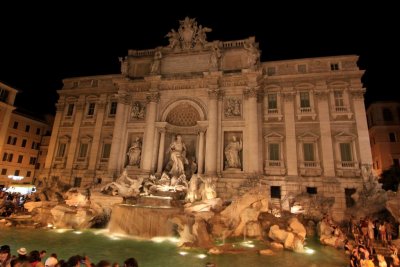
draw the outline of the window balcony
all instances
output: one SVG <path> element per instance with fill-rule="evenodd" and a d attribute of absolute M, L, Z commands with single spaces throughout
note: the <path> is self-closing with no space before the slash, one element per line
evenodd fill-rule
<path fill-rule="evenodd" d="M 300 162 L 300 168 L 299 166 L 300 175 L 303 176 L 318 176 L 322 175 L 322 169 L 319 161 L 304 161 Z"/>
<path fill-rule="evenodd" d="M 280 160 L 266 160 L 265 163 L 264 171 L 266 175 L 284 175 L 286 174 L 286 170 L 285 166 L 284 161 Z"/>

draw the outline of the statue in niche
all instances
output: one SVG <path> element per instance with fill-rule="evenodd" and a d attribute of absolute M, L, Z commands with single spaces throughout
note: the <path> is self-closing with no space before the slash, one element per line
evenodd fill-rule
<path fill-rule="evenodd" d="M 248 56 L 248 64 L 250 68 L 254 68 L 259 62 L 260 54 L 259 50 L 255 47 L 253 42 L 251 42 L 248 40 L 247 39 L 244 43 L 244 49 L 247 50 Z"/>
<path fill-rule="evenodd" d="M 212 53 L 210 57 L 210 66 L 211 70 L 217 70 L 219 69 L 220 61 L 222 55 L 218 46 L 218 44 L 214 44 L 212 48 Z"/>
<path fill-rule="evenodd" d="M 226 103 L 225 110 L 224 112 L 226 117 L 230 117 L 241 116 L 241 109 L 240 107 L 241 103 L 240 99 L 233 98 L 229 98 Z"/>
<path fill-rule="evenodd" d="M 132 107 L 131 116 L 132 119 L 143 120 L 145 116 L 145 108 L 144 104 L 143 107 L 140 102 L 135 102 Z"/>
<path fill-rule="evenodd" d="M 182 140 L 182 136 L 180 135 L 176 135 L 175 139 L 170 145 L 170 161 L 172 162 L 172 166 L 170 172 L 168 173 L 172 176 L 174 176 L 178 177 L 185 173 L 184 166 L 188 164 L 188 161 L 186 157 L 186 146 L 184 142 Z"/>
<path fill-rule="evenodd" d="M 136 137 L 134 142 L 132 144 L 127 153 L 129 160 L 128 166 L 139 166 L 141 158 L 142 143 L 139 137 Z"/>
<path fill-rule="evenodd" d="M 169 45 L 168 47 L 172 49 L 176 47 L 179 43 L 179 33 L 174 30 L 175 29 L 171 29 L 171 31 L 164 37 L 168 37 Z"/>
<path fill-rule="evenodd" d="M 238 142 L 236 136 L 232 136 L 232 139 L 225 148 L 224 153 L 226 157 L 225 169 L 230 168 L 235 168 L 240 169 L 241 167 L 241 162 L 239 153 L 242 149 L 243 146 L 241 138 Z"/>
<path fill-rule="evenodd" d="M 119 57 L 119 61 L 121 64 L 121 74 L 126 75 L 128 74 L 128 62 L 127 55 L 125 58 Z"/>
<path fill-rule="evenodd" d="M 153 61 L 151 65 L 150 72 L 150 74 L 159 74 L 160 72 L 161 62 L 162 54 L 160 50 L 157 50 L 154 55 L 154 57 Z"/>

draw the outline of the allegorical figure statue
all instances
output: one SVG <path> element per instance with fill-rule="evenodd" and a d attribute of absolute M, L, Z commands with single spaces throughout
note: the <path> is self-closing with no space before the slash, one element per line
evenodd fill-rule
<path fill-rule="evenodd" d="M 189 163 L 186 157 L 186 147 L 183 141 L 182 142 L 182 137 L 181 135 L 177 135 L 175 139 L 170 145 L 170 159 L 172 163 L 172 167 L 170 171 L 170 175 L 173 176 L 179 177 L 180 175 L 184 174 L 184 165 Z"/>
<path fill-rule="evenodd" d="M 139 137 L 136 137 L 135 141 L 134 141 L 129 149 L 127 154 L 129 158 L 129 162 L 128 165 L 133 166 L 139 166 L 141 158 L 141 147 L 142 149 L 141 141 Z"/>
<path fill-rule="evenodd" d="M 260 51 L 255 47 L 254 43 L 253 43 L 249 41 L 245 41 L 244 45 L 244 49 L 246 49 L 248 54 L 248 64 L 250 68 L 253 68 L 257 66 L 259 62 L 260 55 Z"/>
<path fill-rule="evenodd" d="M 169 46 L 167 47 L 171 48 L 174 48 L 179 45 L 179 33 L 177 32 L 173 29 L 171 29 L 171 31 L 164 37 L 168 37 L 169 42 Z"/>
<path fill-rule="evenodd" d="M 162 55 L 161 51 L 157 50 L 154 55 L 154 57 L 153 61 L 151 65 L 150 73 L 153 74 L 158 74 L 160 73 L 161 61 Z"/>
<path fill-rule="evenodd" d="M 225 168 L 241 168 L 241 162 L 239 153 L 242 149 L 242 140 L 237 141 L 236 136 L 232 136 L 232 139 L 225 148 L 224 151 L 226 158 L 226 164 Z"/>

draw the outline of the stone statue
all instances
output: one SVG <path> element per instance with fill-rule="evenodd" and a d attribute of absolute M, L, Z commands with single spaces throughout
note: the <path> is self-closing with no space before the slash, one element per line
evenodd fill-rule
<path fill-rule="evenodd" d="M 129 149 L 127 154 L 129 158 L 129 162 L 128 165 L 131 166 L 139 166 L 141 158 L 141 150 L 142 146 L 141 141 L 139 137 L 136 137 L 135 141 L 134 141 Z"/>
<path fill-rule="evenodd" d="M 160 50 L 157 50 L 154 55 L 154 57 L 153 61 L 151 65 L 150 72 L 150 74 L 159 74 L 160 72 L 161 62 L 162 54 Z"/>
<path fill-rule="evenodd" d="M 186 157 L 186 147 L 183 141 L 182 142 L 182 137 L 181 135 L 177 135 L 175 139 L 170 145 L 170 159 L 172 163 L 172 167 L 170 171 L 170 175 L 173 176 L 179 177 L 180 175 L 184 174 L 184 165 L 189 163 Z"/>
<path fill-rule="evenodd" d="M 202 46 L 204 46 L 207 42 L 207 38 L 206 33 L 212 31 L 212 29 L 207 27 L 202 27 L 204 26 L 200 25 L 197 30 L 197 34 L 195 40 L 196 45 L 199 44 Z"/>
<path fill-rule="evenodd" d="M 119 57 L 119 61 L 121 64 L 121 74 L 126 75 L 128 74 L 128 61 L 126 56 L 125 58 Z"/>
<path fill-rule="evenodd" d="M 247 39 L 244 43 L 244 49 L 246 49 L 248 53 L 248 62 L 249 68 L 254 68 L 259 62 L 260 54 L 259 50 L 255 47 L 253 42 L 251 42 L 248 40 Z"/>
<path fill-rule="evenodd" d="M 226 117 L 232 117 L 239 116 L 241 115 L 241 111 L 240 107 L 241 103 L 240 99 L 232 98 L 228 98 L 226 104 L 224 112 Z"/>
<path fill-rule="evenodd" d="M 211 70 L 218 70 L 219 68 L 221 56 L 222 56 L 220 50 L 218 46 L 218 44 L 214 44 L 212 48 L 212 53 L 210 57 L 210 66 Z"/>
<path fill-rule="evenodd" d="M 169 46 L 168 47 L 172 49 L 176 47 L 179 43 L 179 33 L 177 32 L 173 29 L 171 29 L 171 31 L 164 37 L 168 37 L 169 42 Z"/>
<path fill-rule="evenodd" d="M 132 119 L 136 119 L 140 120 L 144 119 L 145 115 L 145 108 L 144 104 L 143 107 L 140 102 L 135 102 L 133 106 L 132 105 L 131 117 Z"/>
<path fill-rule="evenodd" d="M 225 169 L 230 168 L 241 168 L 241 162 L 239 153 L 242 149 L 242 142 L 241 138 L 238 142 L 236 139 L 236 136 L 232 136 L 232 140 L 229 143 L 225 148 L 224 152 L 226 157 L 226 164 Z"/>

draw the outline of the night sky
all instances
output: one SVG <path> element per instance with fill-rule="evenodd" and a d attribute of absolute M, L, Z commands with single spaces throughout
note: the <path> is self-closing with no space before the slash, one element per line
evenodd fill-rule
<path fill-rule="evenodd" d="M 36 2 L 32 4 L 17 3 L 13 6 L 0 6 L 0 80 L 20 90 L 15 105 L 40 114 L 54 113 L 57 97 L 56 90 L 62 89 L 62 78 L 81 76 L 120 73 L 118 57 L 127 55 L 127 49 L 148 49 L 168 45 L 168 39 L 163 37 L 173 28 L 177 29 L 179 25 L 178 21 L 186 16 L 197 18 L 198 23 L 213 29 L 208 35 L 208 40 L 230 40 L 241 39 L 255 35 L 262 51 L 262 61 L 349 54 L 360 54 L 359 67 L 367 71 L 362 81 L 367 89 L 366 104 L 375 101 L 396 99 L 393 92 L 400 87 L 395 81 L 398 68 L 387 66 L 388 62 L 399 63 L 394 57 L 397 48 L 393 40 L 400 31 L 397 23 L 389 13 L 390 6 L 382 10 L 377 6 L 361 6 L 353 7 L 334 1 L 330 4 L 325 1 L 319 5 L 299 3 L 295 5 L 286 3 L 272 5 L 269 1 L 263 2 L 263 7 L 249 1 L 242 1 L 241 5 L 229 4 L 230 8 L 215 7 L 216 2 L 188 1 L 177 4 L 169 2 L 163 6 L 149 1 L 143 4 L 148 7 L 139 6 L 135 0 L 129 5 L 123 4 L 101 5 L 95 2 L 90 6 L 63 6 L 61 2 L 55 1 L 57 5 L 42 5 Z"/>

